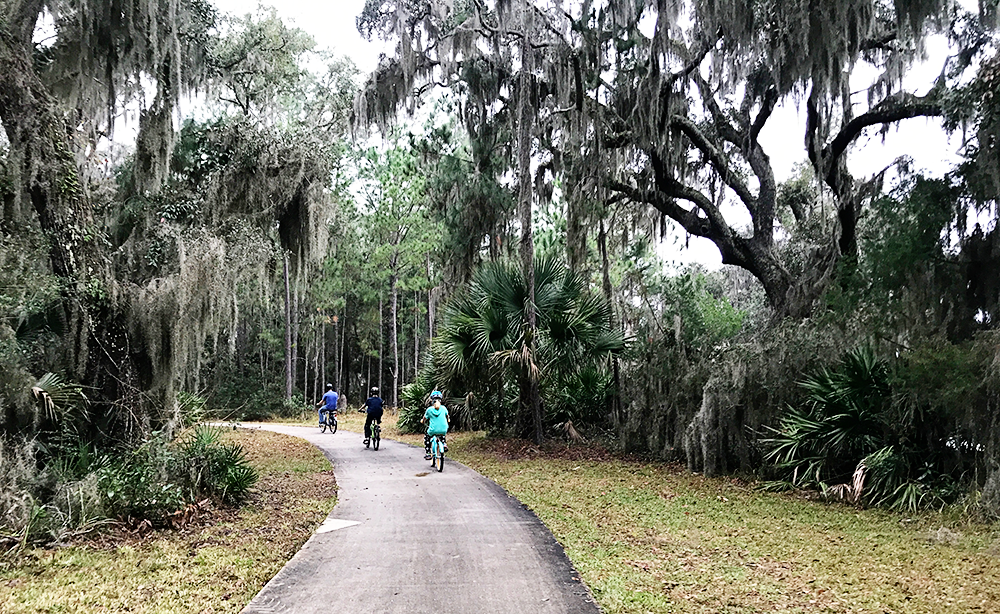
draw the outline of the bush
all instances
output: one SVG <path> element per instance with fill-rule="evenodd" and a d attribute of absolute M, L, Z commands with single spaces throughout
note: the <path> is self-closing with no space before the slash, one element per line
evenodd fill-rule
<path fill-rule="evenodd" d="M 105 511 L 111 517 L 122 517 L 145 518 L 156 520 L 183 507 L 185 500 L 181 486 L 171 479 L 170 470 L 174 465 L 173 451 L 162 434 L 156 433 L 152 438 L 131 451 L 123 450 L 111 457 L 98 471 L 98 485 L 105 504 Z"/>
<path fill-rule="evenodd" d="M 180 474 L 184 479 L 183 483 L 188 500 L 194 500 L 207 495 L 216 496 L 229 503 L 235 503 L 245 500 L 258 478 L 256 471 L 247 463 L 244 450 L 237 444 L 226 444 L 221 442 L 222 429 L 203 426 L 199 426 L 188 436 L 177 444 L 178 453 L 175 462 Z"/>
<path fill-rule="evenodd" d="M 799 382 L 808 395 L 802 405 L 790 408 L 771 438 L 762 442 L 770 449 L 767 456 L 783 479 L 765 485 L 773 490 L 788 487 L 813 488 L 853 502 L 910 511 L 945 504 L 961 496 L 960 480 L 944 469 L 942 449 L 948 444 L 940 438 L 918 442 L 909 436 L 914 424 L 900 418 L 893 396 L 889 365 L 876 357 L 872 349 L 863 348 L 851 351 L 837 369 L 823 369 Z"/>
<path fill-rule="evenodd" d="M 424 426 L 420 423 L 426 409 L 420 406 L 408 404 L 398 411 L 397 426 L 402 433 L 420 433 L 424 432 Z"/>

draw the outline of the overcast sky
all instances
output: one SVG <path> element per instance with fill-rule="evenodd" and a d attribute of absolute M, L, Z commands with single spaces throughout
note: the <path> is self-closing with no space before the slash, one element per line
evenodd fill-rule
<path fill-rule="evenodd" d="M 376 67 L 379 55 L 384 51 L 391 54 L 392 48 L 384 45 L 381 41 L 369 42 L 360 35 L 356 27 L 356 18 L 362 10 L 366 0 L 281 0 L 277 2 L 263 2 L 264 6 L 274 6 L 278 13 L 286 22 L 307 32 L 314 37 L 319 47 L 331 50 L 338 54 L 350 57 L 362 72 L 370 72 Z M 216 7 L 222 12 L 240 15 L 254 12 L 260 4 L 245 0 L 212 0 Z"/>

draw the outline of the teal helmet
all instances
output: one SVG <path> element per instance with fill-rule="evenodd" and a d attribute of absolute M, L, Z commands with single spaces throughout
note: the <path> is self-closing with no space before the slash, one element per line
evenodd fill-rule
<path fill-rule="evenodd" d="M 443 397 L 442 393 L 438 390 L 434 390 L 430 395 L 430 399 L 433 401 L 436 400 L 441 400 Z"/>

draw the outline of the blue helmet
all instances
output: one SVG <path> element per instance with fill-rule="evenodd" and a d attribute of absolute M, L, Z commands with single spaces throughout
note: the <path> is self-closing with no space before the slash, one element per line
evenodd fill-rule
<path fill-rule="evenodd" d="M 433 402 L 433 400 L 441 400 L 443 397 L 442 393 L 438 390 L 434 390 L 430 395 L 430 398 Z"/>

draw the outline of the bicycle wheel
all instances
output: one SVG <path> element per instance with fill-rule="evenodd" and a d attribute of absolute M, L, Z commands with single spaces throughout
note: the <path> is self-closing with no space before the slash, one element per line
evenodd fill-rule
<path fill-rule="evenodd" d="M 437 448 L 438 446 L 438 463 L 437 468 L 438 472 L 443 472 L 445 454 L 443 444 L 439 442 Z"/>
<path fill-rule="evenodd" d="M 376 451 L 379 449 L 380 441 L 380 427 L 377 425 L 373 425 L 372 436 L 372 445 L 374 450 Z"/>
<path fill-rule="evenodd" d="M 336 433 L 338 427 L 338 423 L 336 418 L 335 415 L 332 419 L 331 432 L 331 434 Z"/>
<path fill-rule="evenodd" d="M 327 428 L 327 425 L 325 420 L 321 425 L 321 433 L 325 433 Z"/>
<path fill-rule="evenodd" d="M 431 462 L 432 468 L 436 468 L 437 464 L 437 445 L 436 438 L 431 437 Z"/>

